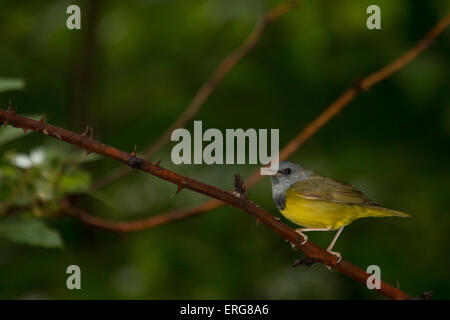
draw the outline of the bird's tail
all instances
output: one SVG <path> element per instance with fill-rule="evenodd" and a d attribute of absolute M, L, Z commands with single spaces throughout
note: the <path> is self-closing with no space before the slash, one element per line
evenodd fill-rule
<path fill-rule="evenodd" d="M 367 217 L 387 217 L 392 216 L 410 218 L 411 218 L 415 217 L 411 215 L 403 212 L 385 208 L 373 206 L 374 207 L 368 207 L 365 213 L 366 218 Z"/>

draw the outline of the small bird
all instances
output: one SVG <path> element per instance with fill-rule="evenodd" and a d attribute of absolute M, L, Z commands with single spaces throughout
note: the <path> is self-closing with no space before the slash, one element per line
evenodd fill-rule
<path fill-rule="evenodd" d="M 384 208 L 367 197 L 362 191 L 347 183 L 338 181 L 322 176 L 311 170 L 305 168 L 299 164 L 287 161 L 279 162 L 279 171 L 270 177 L 272 186 L 272 197 L 275 204 L 285 218 L 294 223 L 303 227 L 295 230 L 305 238 L 302 245 L 306 243 L 308 237 L 302 232 L 311 231 L 328 231 L 337 230 L 336 234 L 326 250 L 337 257 L 337 264 L 341 259 L 340 253 L 331 251 L 337 239 L 345 226 L 357 219 L 367 217 L 386 217 L 390 216 L 405 217 L 412 217 L 411 215 L 398 211 Z"/>

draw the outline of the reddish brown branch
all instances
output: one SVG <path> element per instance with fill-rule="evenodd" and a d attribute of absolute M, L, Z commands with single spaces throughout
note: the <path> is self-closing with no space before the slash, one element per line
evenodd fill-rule
<path fill-rule="evenodd" d="M 450 23 L 450 13 L 442 19 L 411 49 L 390 64 L 362 79 L 357 86 L 350 88 L 345 92 L 306 127 L 280 151 L 280 160 L 285 160 L 302 146 L 307 140 L 336 115 L 346 106 L 363 90 L 367 90 L 405 66 L 427 48 L 433 41 Z M 158 226 L 172 221 L 186 218 L 207 212 L 223 205 L 222 201 L 212 200 L 196 206 L 181 210 L 177 210 L 130 222 L 112 222 L 103 219 L 92 217 L 88 219 L 88 214 L 77 217 L 88 224 L 92 220 L 96 220 L 96 226 L 115 231 L 130 232 Z M 247 188 L 251 187 L 260 180 L 259 170 L 256 170 L 254 174 L 247 180 Z"/>
<path fill-rule="evenodd" d="M 184 188 L 203 194 L 221 201 L 240 209 L 253 216 L 287 240 L 295 245 L 311 259 L 329 266 L 365 285 L 367 280 L 370 275 L 360 268 L 344 260 L 336 264 L 336 257 L 309 241 L 302 245 L 304 240 L 302 236 L 251 201 L 230 192 L 171 171 L 143 159 L 134 157 L 130 154 L 99 142 L 90 137 L 83 136 L 58 127 L 18 115 L 11 111 L 0 110 L 0 121 L 18 128 L 24 128 L 47 135 L 123 163 Z M 388 298 L 397 299 L 412 299 L 409 295 L 394 287 L 381 281 L 381 289 L 374 289 Z"/>
<path fill-rule="evenodd" d="M 241 46 L 236 49 L 223 60 L 213 72 L 205 83 L 201 86 L 185 110 L 175 121 L 150 147 L 143 155 L 144 158 L 149 159 L 169 143 L 171 134 L 175 129 L 185 127 L 194 117 L 199 111 L 213 91 L 216 89 L 225 76 L 235 65 L 252 51 L 256 46 L 267 27 L 275 20 L 292 10 L 298 5 L 299 0 L 292 0 L 279 4 L 268 12 L 258 21 L 253 29 Z M 94 184 L 94 189 L 98 189 L 117 180 L 131 171 L 129 167 L 120 167 L 101 180 Z"/>
<path fill-rule="evenodd" d="M 186 218 L 186 214 L 194 215 L 203 212 L 207 212 L 212 210 L 217 207 L 217 204 L 222 204 L 222 201 L 216 200 L 209 201 L 199 206 L 192 208 L 192 213 L 188 209 L 174 210 L 167 213 L 152 217 L 153 218 L 131 221 L 114 221 L 101 218 L 94 216 L 83 210 L 75 208 L 67 198 L 64 198 L 61 203 L 61 208 L 63 213 L 69 215 L 78 220 L 89 225 L 103 229 L 119 232 L 130 232 L 148 229 L 174 221 Z"/>

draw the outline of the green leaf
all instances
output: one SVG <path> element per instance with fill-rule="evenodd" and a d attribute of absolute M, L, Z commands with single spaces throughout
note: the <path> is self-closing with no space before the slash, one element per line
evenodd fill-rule
<path fill-rule="evenodd" d="M 34 246 L 38 246 L 46 248 L 59 248 L 63 246 L 63 242 L 59 233 L 49 227 L 39 219 L 35 218 L 25 218 L 21 219 L 8 220 L 0 224 L 0 236 L 4 237 L 10 240 L 18 243 L 22 243 Z"/>
<path fill-rule="evenodd" d="M 17 78 L 0 78 L 0 93 L 5 91 L 14 90 L 19 90 L 23 89 L 25 85 L 25 81 L 21 79 Z"/>
<path fill-rule="evenodd" d="M 65 193 L 80 193 L 88 190 L 90 186 L 91 182 L 90 175 L 85 172 L 80 170 L 76 170 L 69 173 L 64 174 L 61 178 L 59 184 L 60 192 Z"/>
<path fill-rule="evenodd" d="M 78 163 L 84 163 L 96 161 L 102 159 L 102 156 L 98 154 L 94 153 L 92 153 L 88 156 L 86 156 L 86 150 L 85 152 L 84 150 L 79 153 L 78 152 L 78 156 L 74 156 L 75 161 Z"/>
<path fill-rule="evenodd" d="M 34 191 L 33 195 L 39 199 L 44 202 L 48 201 L 52 201 L 54 193 L 53 188 L 53 184 L 51 181 L 44 179 L 37 179 L 33 181 Z"/>
<path fill-rule="evenodd" d="M 15 128 L 11 127 L 6 127 L 8 128 L 4 128 L 0 129 L 0 145 L 4 144 L 10 141 L 20 138 L 24 136 L 24 133 L 22 129 Z"/>
<path fill-rule="evenodd" d="M 2 182 L 6 180 L 10 181 L 13 180 L 18 179 L 19 175 L 19 171 L 14 167 L 10 165 L 0 165 L 0 181 L 2 181 Z"/>

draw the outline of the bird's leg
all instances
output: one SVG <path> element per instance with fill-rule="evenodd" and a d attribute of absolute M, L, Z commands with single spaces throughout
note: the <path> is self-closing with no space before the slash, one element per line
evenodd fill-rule
<path fill-rule="evenodd" d="M 304 240 L 300 245 L 304 245 L 308 240 L 308 236 L 303 233 L 303 232 L 312 231 L 329 231 L 329 229 L 323 228 L 299 228 L 294 230 L 296 231 L 296 232 L 302 236 L 303 236 Z M 294 244 L 290 243 L 292 248 L 293 248 L 295 251 L 296 247 Z"/>
<path fill-rule="evenodd" d="M 343 226 L 339 228 L 334 237 L 332 241 L 328 247 L 326 251 L 330 253 L 331 254 L 335 255 L 338 259 L 336 263 L 339 263 L 341 260 L 341 255 L 339 252 L 335 252 L 331 251 L 335 243 L 342 231 L 344 227 L 345 226 Z"/>

